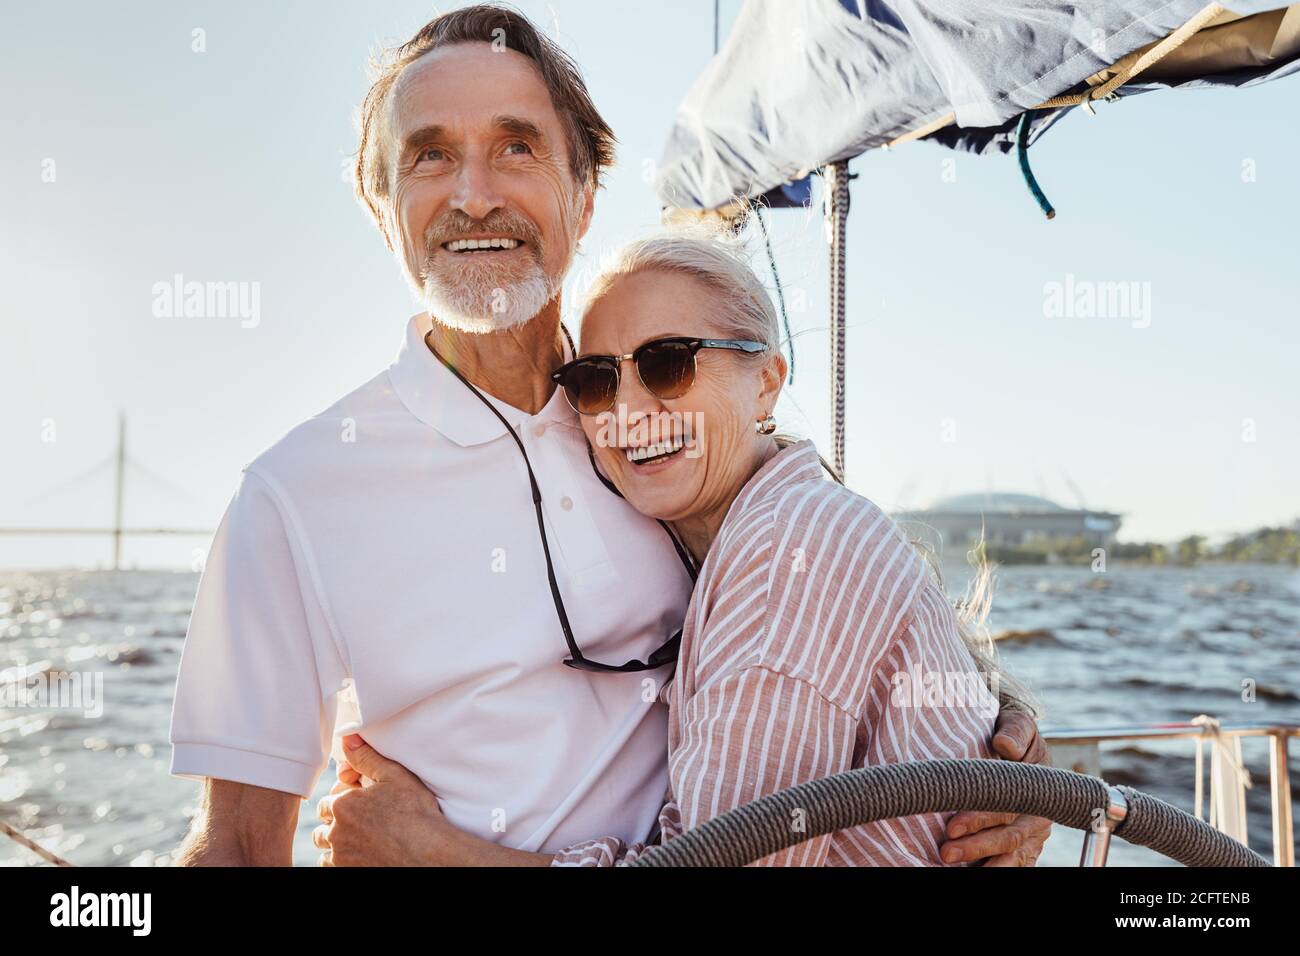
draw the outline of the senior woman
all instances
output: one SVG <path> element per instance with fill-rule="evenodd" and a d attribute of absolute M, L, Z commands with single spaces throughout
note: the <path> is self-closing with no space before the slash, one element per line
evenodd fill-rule
<path fill-rule="evenodd" d="M 659 820 L 664 841 L 763 794 L 856 767 L 931 758 L 987 758 L 998 708 L 941 587 L 921 554 L 876 505 L 830 478 L 812 441 L 780 441 L 773 413 L 786 373 L 772 301 L 745 262 L 723 240 L 665 236 L 632 243 L 598 279 L 589 296 L 581 331 L 582 355 L 555 373 L 581 418 L 596 459 L 621 494 L 641 512 L 668 521 L 701 568 L 688 610 L 676 673 L 665 694 L 670 707 L 669 798 Z M 875 822 L 810 840 L 761 861 L 768 865 L 939 865 L 945 814 Z M 597 865 L 631 861 L 644 848 L 605 837 L 559 853 L 558 864 Z"/>
<path fill-rule="evenodd" d="M 786 372 L 775 311 L 762 285 L 732 243 L 718 238 L 671 234 L 630 243 L 592 285 L 582 319 L 580 355 L 553 375 L 578 413 L 600 472 L 638 511 L 667 522 L 695 560 L 699 576 L 688 607 L 675 674 L 660 694 L 669 706 L 669 792 L 658 822 L 665 842 L 738 805 L 798 783 L 857 767 L 932 758 L 989 758 L 1000 691 L 1008 692 L 991 654 L 964 630 L 924 557 L 878 507 L 832 478 L 812 443 L 779 438 L 773 414 Z M 814 838 L 760 861 L 766 865 L 945 865 L 939 851 L 948 815 L 938 813 L 876 822 Z M 467 834 L 443 842 L 442 863 L 617 865 L 634 861 L 645 846 L 599 835 L 551 856 L 482 845 Z"/>

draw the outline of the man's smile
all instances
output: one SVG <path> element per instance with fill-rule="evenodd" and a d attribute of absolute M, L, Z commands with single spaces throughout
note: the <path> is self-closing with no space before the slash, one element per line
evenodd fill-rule
<path fill-rule="evenodd" d="M 504 236 L 456 239 L 441 244 L 441 248 L 445 251 L 456 254 L 471 254 L 496 253 L 512 251 L 525 246 L 523 240 L 514 237 Z"/>

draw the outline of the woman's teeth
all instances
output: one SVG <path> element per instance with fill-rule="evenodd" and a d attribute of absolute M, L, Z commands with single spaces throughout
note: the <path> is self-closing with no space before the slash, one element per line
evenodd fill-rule
<path fill-rule="evenodd" d="M 673 439 L 651 445 L 638 447 L 630 447 L 626 449 L 626 455 L 629 462 L 634 463 L 639 463 L 670 455 L 680 451 L 684 446 L 682 439 Z"/>
<path fill-rule="evenodd" d="M 457 252 L 492 249 L 508 250 L 513 249 L 521 244 L 519 240 L 511 238 L 492 238 L 488 239 L 463 239 L 449 242 L 443 245 L 448 251 Z"/>

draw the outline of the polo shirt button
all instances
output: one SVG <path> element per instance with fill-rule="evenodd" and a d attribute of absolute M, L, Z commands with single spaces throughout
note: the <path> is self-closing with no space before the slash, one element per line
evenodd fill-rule
<path fill-rule="evenodd" d="M 538 424 L 535 429 L 534 432 L 537 437 L 542 437 L 546 430 L 546 424 Z"/>
<path fill-rule="evenodd" d="M 573 509 L 573 502 L 571 498 L 565 495 L 560 502 L 561 508 L 567 511 Z"/>

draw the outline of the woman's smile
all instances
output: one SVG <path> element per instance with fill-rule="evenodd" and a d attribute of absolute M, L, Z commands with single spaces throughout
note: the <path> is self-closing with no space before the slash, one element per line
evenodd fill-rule
<path fill-rule="evenodd" d="M 668 439 L 655 444 L 629 447 L 625 449 L 625 455 L 628 466 L 633 474 L 640 476 L 657 475 L 672 468 L 686 457 L 687 446 L 681 439 Z"/>

